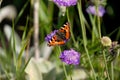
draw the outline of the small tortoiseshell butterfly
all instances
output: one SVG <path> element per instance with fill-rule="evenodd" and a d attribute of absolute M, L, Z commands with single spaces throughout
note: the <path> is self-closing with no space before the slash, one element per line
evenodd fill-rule
<path fill-rule="evenodd" d="M 57 30 L 48 42 L 48 46 L 62 45 L 63 45 L 67 42 L 70 37 L 70 26 L 68 22 L 62 26 L 59 30 Z"/>

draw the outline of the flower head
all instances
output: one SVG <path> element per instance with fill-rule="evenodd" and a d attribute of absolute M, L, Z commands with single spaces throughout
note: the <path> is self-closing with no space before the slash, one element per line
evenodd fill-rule
<path fill-rule="evenodd" d="M 101 42 L 103 46 L 111 46 L 112 44 L 112 42 L 110 38 L 106 36 L 104 36 L 101 38 Z"/>
<path fill-rule="evenodd" d="M 66 6 L 67 7 L 76 5 L 77 1 L 78 0 L 53 0 L 53 2 L 57 4 L 59 6 Z"/>
<path fill-rule="evenodd" d="M 45 41 L 49 42 L 56 33 L 58 30 L 55 30 L 49 34 L 45 37 Z"/>
<path fill-rule="evenodd" d="M 79 53 L 72 49 L 68 50 L 65 50 L 61 53 L 60 58 L 61 60 L 67 64 L 69 64 L 78 65 L 80 62 L 80 53 Z"/>
<path fill-rule="evenodd" d="M 105 11 L 104 7 L 100 5 L 98 8 L 98 15 L 95 7 L 96 6 L 90 6 L 86 9 L 87 13 L 88 13 L 102 17 L 104 15 Z"/>

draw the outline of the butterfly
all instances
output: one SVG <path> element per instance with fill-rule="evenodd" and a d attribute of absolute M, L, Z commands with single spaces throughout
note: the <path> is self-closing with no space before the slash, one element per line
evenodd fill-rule
<path fill-rule="evenodd" d="M 70 24 L 68 22 L 62 26 L 59 30 L 57 30 L 50 40 L 48 42 L 48 46 L 62 45 L 63 45 L 69 40 L 70 36 Z"/>

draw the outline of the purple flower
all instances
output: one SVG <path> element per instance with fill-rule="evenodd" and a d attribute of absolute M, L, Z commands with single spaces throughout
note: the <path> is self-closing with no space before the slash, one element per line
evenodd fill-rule
<path fill-rule="evenodd" d="M 57 4 L 59 6 L 66 6 L 67 7 L 76 5 L 77 1 L 78 0 L 53 0 L 53 2 Z"/>
<path fill-rule="evenodd" d="M 56 33 L 58 30 L 55 30 L 49 34 L 45 37 L 45 41 L 49 42 Z"/>
<path fill-rule="evenodd" d="M 104 15 L 105 11 L 104 7 L 100 5 L 98 8 L 98 15 L 95 7 L 96 6 L 90 6 L 86 9 L 87 13 L 88 13 L 102 17 Z"/>
<path fill-rule="evenodd" d="M 72 49 L 68 50 L 65 50 L 61 53 L 60 58 L 61 60 L 67 64 L 69 64 L 78 65 L 80 62 L 80 53 L 79 53 Z"/>

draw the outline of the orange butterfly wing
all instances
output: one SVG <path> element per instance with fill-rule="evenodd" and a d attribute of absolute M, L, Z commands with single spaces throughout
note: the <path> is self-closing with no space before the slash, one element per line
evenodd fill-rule
<path fill-rule="evenodd" d="M 58 31 L 57 33 L 56 31 L 56 33 L 49 42 L 48 45 L 51 46 L 60 45 L 64 45 L 66 42 L 70 37 L 70 27 L 68 21 L 67 23 L 62 26 L 64 27 L 61 27 Z"/>

